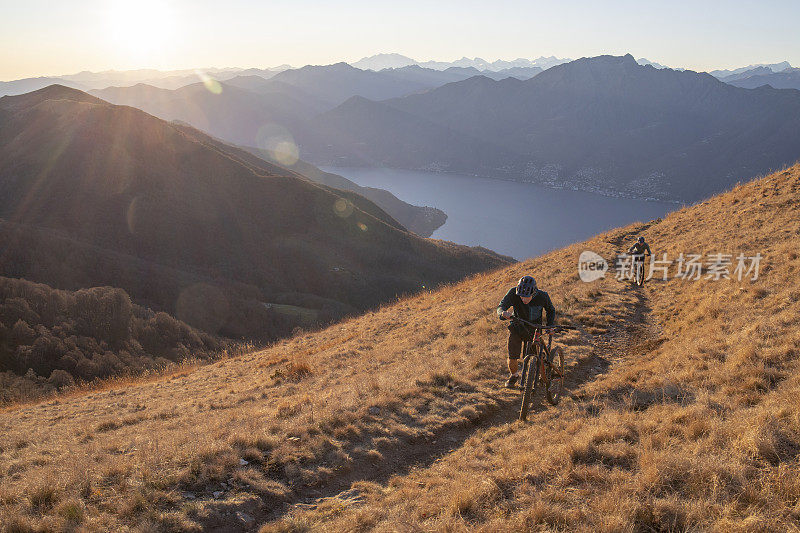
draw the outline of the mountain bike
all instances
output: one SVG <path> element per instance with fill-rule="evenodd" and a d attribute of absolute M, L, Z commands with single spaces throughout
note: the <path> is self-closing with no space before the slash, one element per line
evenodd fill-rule
<path fill-rule="evenodd" d="M 633 256 L 634 283 L 639 287 L 643 286 L 644 280 L 644 272 L 645 260 L 646 256 L 643 254 L 638 254 Z"/>
<path fill-rule="evenodd" d="M 564 357 L 563 350 L 560 346 L 552 347 L 552 335 L 562 330 L 571 330 L 575 327 L 560 325 L 546 326 L 529 322 L 516 317 L 512 319 L 533 329 L 533 336 L 531 340 L 524 341 L 523 348 L 522 371 L 520 385 L 523 391 L 522 403 L 520 410 L 519 419 L 525 421 L 537 389 L 537 383 L 542 385 L 548 402 L 552 405 L 557 405 L 563 392 L 564 380 Z M 544 341 L 544 335 L 547 335 L 547 342 Z"/>

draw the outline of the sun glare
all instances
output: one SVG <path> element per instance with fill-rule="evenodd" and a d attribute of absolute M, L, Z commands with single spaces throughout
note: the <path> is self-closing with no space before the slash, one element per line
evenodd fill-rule
<path fill-rule="evenodd" d="M 171 8 L 166 2 L 154 0 L 118 0 L 111 3 L 108 14 L 108 29 L 110 37 L 120 52 L 135 60 L 146 60 L 151 61 L 164 54 L 166 48 L 173 41 L 176 30 L 175 18 Z"/>

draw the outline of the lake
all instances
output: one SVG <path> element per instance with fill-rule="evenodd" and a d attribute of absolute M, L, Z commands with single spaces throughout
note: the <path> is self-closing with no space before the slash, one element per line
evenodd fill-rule
<path fill-rule="evenodd" d="M 679 207 L 675 204 L 604 196 L 588 192 L 548 188 L 533 184 L 477 177 L 465 175 L 380 168 L 347 168 L 325 167 L 325 171 L 341 175 L 360 185 L 388 190 L 400 199 L 411 204 L 433 206 L 447 213 L 447 222 L 434 233 L 432 237 L 472 246 L 482 246 L 519 259 L 537 256 L 547 251 L 580 241 L 606 230 L 638 221 L 647 221 L 658 218 Z"/>

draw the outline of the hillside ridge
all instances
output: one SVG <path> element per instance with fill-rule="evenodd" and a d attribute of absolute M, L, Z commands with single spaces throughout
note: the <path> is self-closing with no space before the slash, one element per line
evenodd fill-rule
<path fill-rule="evenodd" d="M 291 334 L 297 328 L 314 328 L 409 293 L 511 261 L 492 252 L 422 238 L 410 232 L 378 206 L 353 192 L 334 189 L 215 140 L 189 126 L 166 122 L 136 108 L 114 105 L 71 88 L 53 86 L 32 94 L 0 98 L 0 277 L 17 278 L 48 286 L 15 296 L 13 304 L 2 303 L 0 338 L 0 371 L 11 385 L 0 396 L 0 401 L 18 401 L 42 392 L 54 371 L 71 373 L 56 380 L 63 385 L 165 366 L 207 346 L 210 353 L 230 341 L 263 344 Z M 85 325 L 96 317 L 73 312 L 75 305 L 44 305 L 28 299 L 47 291 L 54 301 L 74 299 L 58 290 L 74 292 L 99 287 L 98 291 L 169 316 L 156 325 L 121 318 L 119 324 L 146 329 L 143 334 L 104 345 L 100 328 Z M 49 314 L 60 308 L 63 314 L 45 320 L 30 308 L 43 305 Z M 158 346 L 168 357 L 147 357 L 164 354 L 142 354 L 142 346 Z M 213 342 L 197 340 L 197 332 L 214 336 Z"/>

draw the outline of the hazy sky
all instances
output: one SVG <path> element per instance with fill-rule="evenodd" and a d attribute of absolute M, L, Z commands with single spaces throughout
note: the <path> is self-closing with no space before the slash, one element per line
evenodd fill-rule
<path fill-rule="evenodd" d="M 221 66 L 266 67 L 287 63 L 296 66 L 351 61 L 380 52 L 396 52 L 421 60 L 446 60 L 478 56 L 488 60 L 543 56 L 575 57 L 629 53 L 671 66 L 708 70 L 785 60 L 800 67 L 800 0 L 734 0 L 606 1 L 426 0 L 380 1 L 246 0 L 71 0 L 0 0 L 0 80 L 73 73 L 83 70 L 127 69 L 148 67 L 166 69 Z"/>

